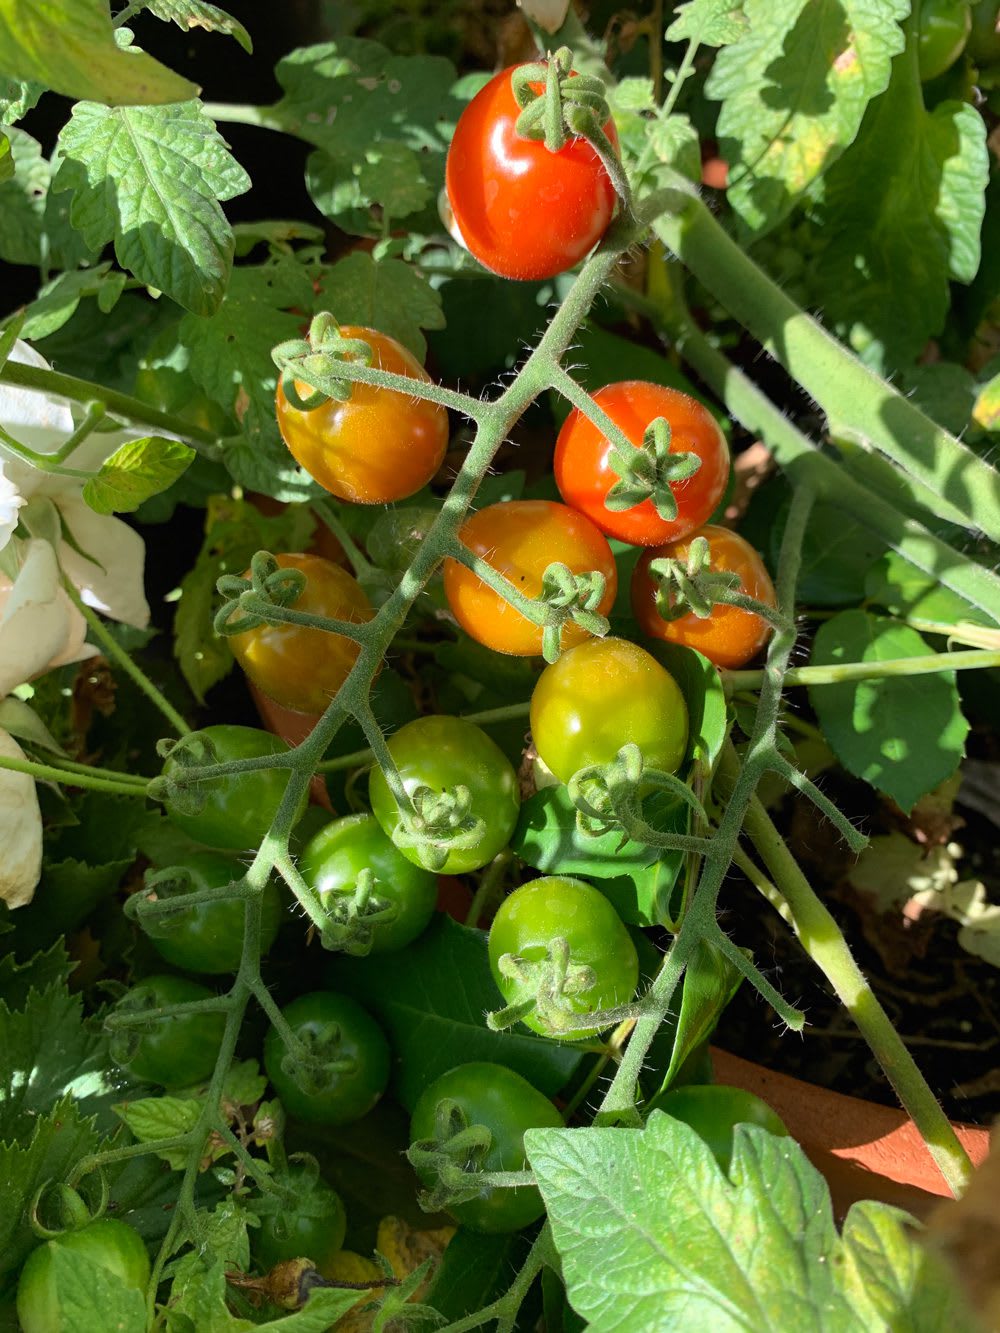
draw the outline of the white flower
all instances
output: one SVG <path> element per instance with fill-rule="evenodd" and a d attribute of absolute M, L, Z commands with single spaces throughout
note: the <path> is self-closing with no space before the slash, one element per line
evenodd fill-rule
<path fill-rule="evenodd" d="M 34 780 L 31 775 L 7 769 L 0 769 L 0 846 L 3 850 L 0 856 L 0 899 L 14 909 L 31 901 L 40 876 L 42 853 L 42 824 Z M 5 731 L 0 728 L 0 757 L 24 760 L 25 756 L 17 742 Z"/>
<path fill-rule="evenodd" d="M 55 554 L 49 542 L 38 539 L 19 544 L 18 554 L 21 564 L 14 582 L 0 574 L 0 697 L 6 696 L 17 686 L 56 667 L 87 659 L 98 651 L 85 642 L 87 624 L 63 589 Z"/>
<path fill-rule="evenodd" d="M 14 482 L 7 477 L 4 470 L 4 460 L 0 459 L 0 550 L 7 545 L 19 521 L 19 511 L 26 502 Z"/>

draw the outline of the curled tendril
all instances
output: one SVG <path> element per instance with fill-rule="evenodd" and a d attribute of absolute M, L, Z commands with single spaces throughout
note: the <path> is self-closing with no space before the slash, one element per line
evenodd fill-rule
<path fill-rule="evenodd" d="M 226 574 L 217 580 L 217 591 L 225 599 L 214 619 L 215 632 L 221 636 L 238 635 L 272 622 L 266 613 L 269 606 L 287 608 L 297 601 L 306 585 L 306 577 L 300 569 L 281 567 L 271 552 L 259 551 L 252 557 L 249 578 Z"/>
<path fill-rule="evenodd" d="M 650 499 L 658 515 L 665 521 L 671 522 L 676 520 L 678 510 L 673 485 L 690 479 L 701 468 L 702 460 L 697 454 L 685 451 L 675 452 L 671 450 L 671 429 L 668 421 L 661 417 L 651 422 L 645 431 L 642 445 L 634 448 L 613 447 L 608 456 L 611 469 L 620 479 L 610 489 L 605 499 L 607 509 L 617 512 L 628 510 Z"/>
<path fill-rule="evenodd" d="M 374 358 L 371 346 L 361 338 L 344 338 L 338 323 L 329 312 L 321 312 L 312 319 L 307 338 L 286 341 L 272 349 L 272 358 L 279 370 L 282 389 L 290 405 L 302 411 L 312 411 L 330 400 L 344 401 L 350 398 L 353 383 L 337 373 L 337 365 L 349 361 L 370 365 Z M 299 384 L 306 384 L 312 391 L 307 394 L 299 393 Z"/>

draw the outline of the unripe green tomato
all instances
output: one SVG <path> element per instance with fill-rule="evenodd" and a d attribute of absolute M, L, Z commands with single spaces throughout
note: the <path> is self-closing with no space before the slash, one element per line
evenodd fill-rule
<path fill-rule="evenodd" d="M 774 1111 L 761 1099 L 741 1089 L 724 1085 L 709 1084 L 705 1085 L 687 1085 L 671 1091 L 658 1102 L 659 1109 L 693 1128 L 706 1143 L 724 1173 L 728 1174 L 733 1150 L 735 1129 L 738 1124 L 756 1125 L 777 1136 L 788 1136 L 788 1130 Z"/>
<path fill-rule="evenodd" d="M 979 0 L 971 7 L 972 26 L 967 46 L 969 54 L 981 69 L 1000 63 L 1000 0 Z"/>
<path fill-rule="evenodd" d="M 225 1015 L 217 1009 L 159 1019 L 149 1018 L 148 1025 L 117 1031 L 112 1042 L 112 1056 L 139 1079 L 171 1088 L 189 1086 L 207 1079 L 214 1069 L 225 1026 Z M 208 988 L 185 978 L 164 974 L 146 978 L 132 987 L 119 1002 L 117 1008 L 127 1010 L 156 1008 L 208 999 L 213 993 Z M 121 1046 L 129 1049 L 120 1056 L 115 1051 Z"/>
<path fill-rule="evenodd" d="M 258 1228 L 250 1232 L 252 1249 L 259 1268 L 265 1272 L 280 1263 L 300 1258 L 309 1258 L 320 1273 L 325 1274 L 331 1260 L 342 1248 L 346 1233 L 346 1213 L 340 1196 L 332 1187 L 302 1166 L 292 1164 L 283 1183 L 298 1191 L 294 1203 L 263 1215 Z"/>
<path fill-rule="evenodd" d="M 920 0 L 918 43 L 918 57 L 920 77 L 924 83 L 938 77 L 954 64 L 964 49 L 972 27 L 972 15 L 967 0 Z"/>
<path fill-rule="evenodd" d="M 144 1294 L 150 1277 L 150 1261 L 145 1245 L 136 1231 L 118 1219 L 101 1218 L 76 1230 L 64 1232 L 33 1250 L 22 1269 L 17 1290 L 17 1313 L 22 1333 L 70 1333 L 81 1328 L 112 1328 L 115 1311 L 81 1306 L 81 1293 L 74 1282 L 72 1290 L 66 1290 L 59 1278 L 57 1254 L 60 1250 L 77 1254 L 90 1265 L 96 1265 L 112 1273 L 129 1288 Z"/>

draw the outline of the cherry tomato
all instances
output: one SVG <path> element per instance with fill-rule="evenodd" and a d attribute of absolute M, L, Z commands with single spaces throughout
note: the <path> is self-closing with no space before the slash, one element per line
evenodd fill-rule
<path fill-rule="evenodd" d="M 686 564 L 691 545 L 700 536 L 709 542 L 709 568 L 713 571 L 732 571 L 740 576 L 739 591 L 771 607 L 776 607 L 775 589 L 762 559 L 750 544 L 736 533 L 717 525 L 706 525 L 680 541 L 652 548 L 644 552 L 634 570 L 631 588 L 632 608 L 640 627 L 650 637 L 687 646 L 697 650 L 719 667 L 735 669 L 750 661 L 768 641 L 773 629 L 761 616 L 736 607 L 716 603 L 708 617 L 700 618 L 691 611 L 673 620 L 664 620 L 657 607 L 658 584 L 649 571 L 651 561 L 671 558 Z"/>
<path fill-rule="evenodd" d="M 359 655 L 359 645 L 345 636 L 305 626 L 290 624 L 264 625 L 230 637 L 228 641 L 244 672 L 262 692 L 286 707 L 305 713 L 321 714 L 342 685 Z M 276 557 L 279 567 L 300 569 L 308 582 L 294 605 L 294 610 L 359 624 L 370 620 L 375 612 L 359 583 L 343 569 L 320 557 L 302 554 L 281 554 Z"/>
<path fill-rule="evenodd" d="M 578 408 L 572 410 L 561 428 L 556 444 L 553 467 L 557 486 L 566 503 L 586 514 L 606 535 L 637 545 L 652 545 L 677 540 L 706 522 L 721 501 L 729 476 L 729 452 L 724 436 L 711 414 L 700 402 L 678 390 L 645 381 L 625 381 L 605 386 L 592 397 L 632 444 L 641 447 L 647 427 L 658 417 L 670 422 L 670 453 L 692 453 L 702 461 L 693 476 L 672 484 L 678 515 L 672 520 L 661 518 L 649 497 L 631 508 L 619 511 L 608 509 L 605 502 L 609 492 L 620 480 L 611 463 L 612 445 Z"/>
<path fill-rule="evenodd" d="M 306 1122 L 337 1126 L 360 1119 L 376 1104 L 387 1086 L 390 1069 L 390 1050 L 384 1034 L 372 1017 L 352 997 L 325 991 L 306 994 L 291 1002 L 282 1012 L 294 1035 L 314 1050 L 330 1045 L 329 1060 L 349 1062 L 346 1068 L 320 1076 L 325 1085 L 310 1090 L 282 1067 L 287 1047 L 272 1027 L 268 1032 L 264 1044 L 264 1063 L 269 1080 L 289 1115 Z"/>
<path fill-rule="evenodd" d="M 488 949 L 493 976 L 507 1004 L 513 1004 L 530 997 L 533 988 L 500 973 L 499 960 L 505 954 L 514 954 L 530 962 L 544 959 L 554 939 L 561 936 L 568 942 L 570 964 L 592 968 L 596 978 L 593 986 L 565 998 L 571 1011 L 582 1015 L 628 1003 L 634 995 L 639 975 L 638 957 L 632 939 L 608 899 L 600 891 L 579 880 L 561 876 L 537 878 L 514 890 L 500 905 L 489 931 Z M 560 1033 L 564 1040 L 577 1040 L 595 1035 L 601 1029 L 587 1028 Z M 531 1012 L 522 1021 L 533 1030 L 549 1037 L 553 1034 Z"/>
<path fill-rule="evenodd" d="M 342 1248 L 346 1233 L 346 1215 L 342 1200 L 335 1190 L 306 1167 L 294 1163 L 286 1173 L 276 1178 L 275 1184 L 292 1195 L 274 1200 L 274 1207 L 260 1207 L 260 1227 L 250 1232 L 253 1253 L 259 1268 L 266 1271 L 280 1263 L 300 1258 L 309 1258 L 323 1276 L 334 1257 Z"/>
<path fill-rule="evenodd" d="M 177 911 L 144 919 L 143 926 L 157 951 L 169 963 L 184 970 L 212 974 L 235 973 L 242 960 L 244 936 L 244 901 L 236 899 L 190 905 L 185 903 L 186 894 L 203 889 L 222 887 L 242 878 L 244 867 L 240 862 L 213 852 L 192 854 L 183 865 L 171 868 L 170 878 L 155 885 L 151 892 L 160 898 L 169 892 Z M 260 950 L 265 953 L 274 941 L 282 918 L 282 902 L 276 886 L 270 881 L 262 892 Z"/>
<path fill-rule="evenodd" d="M 953 65 L 964 49 L 972 27 L 972 15 L 968 0 L 919 0 L 918 60 L 921 81 L 927 82 L 937 77 Z"/>
<path fill-rule="evenodd" d="M 461 542 L 509 580 L 524 596 L 535 598 L 542 590 L 542 576 L 548 566 L 559 561 L 576 574 L 597 570 L 606 580 L 605 592 L 595 610 L 606 615 L 614 603 L 617 590 L 617 571 L 613 554 L 603 535 L 587 517 L 565 506 L 545 500 L 506 501 L 485 508 L 468 518 L 458 533 Z M 481 581 L 477 575 L 454 559 L 447 559 L 444 565 L 444 590 L 453 615 L 471 637 L 497 652 L 525 656 L 542 654 L 542 630 Z M 574 624 L 566 624 L 561 637 L 564 648 L 589 638 L 587 631 Z"/>
<path fill-rule="evenodd" d="M 596 152 L 584 138 L 570 139 L 559 152 L 551 153 L 542 142 L 520 137 L 514 129 L 520 112 L 511 84 L 514 67 L 501 71 L 473 98 L 459 118 L 446 161 L 446 193 L 462 243 L 487 268 L 505 277 L 525 280 L 548 278 L 575 266 L 597 244 L 610 223 L 616 201 L 615 189 Z M 617 149 L 617 134 L 610 119 L 602 128 Z"/>
<path fill-rule="evenodd" d="M 396 912 L 395 918 L 368 927 L 371 953 L 385 953 L 401 949 L 418 937 L 428 925 L 436 904 L 438 889 L 436 875 L 406 859 L 385 834 L 373 815 L 359 814 L 333 821 L 314 835 L 304 848 L 299 863 L 299 869 L 307 883 L 320 894 L 328 907 L 332 898 L 353 896 L 361 872 L 369 868 L 374 876 L 372 895 L 386 900 Z"/>
<path fill-rule="evenodd" d="M 469 1126 L 482 1125 L 489 1129 L 493 1140 L 479 1168 L 484 1171 L 518 1171 L 524 1169 L 526 1158 L 523 1143 L 524 1132 L 531 1128 L 560 1128 L 564 1122 L 553 1104 L 520 1075 L 501 1065 L 484 1062 L 475 1062 L 457 1066 L 434 1080 L 421 1095 L 413 1111 L 410 1130 L 411 1142 L 437 1138 L 437 1107 L 443 1101 L 453 1102 L 463 1113 Z M 486 1188 L 476 1198 L 450 1206 L 450 1210 L 462 1226 L 481 1233 L 505 1233 L 518 1231 L 536 1221 L 545 1211 L 537 1187 Z"/>
<path fill-rule="evenodd" d="M 482 837 L 477 847 L 451 849 L 439 873 L 462 874 L 486 865 L 508 844 L 519 814 L 520 798 L 516 772 L 494 741 L 478 727 L 457 717 L 427 716 L 410 721 L 389 739 L 389 750 L 399 770 L 405 789 L 410 794 L 424 786 L 438 793 L 464 784 L 471 793 L 471 815 L 486 822 Z M 373 812 L 382 828 L 408 860 L 421 865 L 421 849 L 403 845 L 398 807 L 379 768 L 372 769 L 369 792 Z"/>
<path fill-rule="evenodd" d="M 188 1086 L 204 1081 L 213 1073 L 225 1026 L 225 1015 L 219 1011 L 207 1011 L 159 1019 L 150 1018 L 147 1025 L 119 1030 L 112 1041 L 112 1057 L 139 1079 L 171 1088 Z M 135 1011 L 208 999 L 213 993 L 204 986 L 180 977 L 165 974 L 145 978 L 130 989 L 117 1005 L 119 1010 Z"/>
<path fill-rule="evenodd" d="M 544 764 L 565 784 L 581 768 L 612 762 L 626 743 L 638 744 L 647 767 L 674 773 L 685 756 L 688 733 L 688 713 L 684 697 L 674 679 L 647 651 L 628 641 L 610 637 L 588 641 L 568 651 L 542 672 L 535 686 L 530 703 L 530 724 L 535 747 Z"/>
<path fill-rule="evenodd" d="M 788 1136 L 788 1130 L 778 1116 L 763 1100 L 741 1089 L 722 1085 L 685 1085 L 666 1094 L 657 1104 L 667 1114 L 691 1126 L 707 1144 L 723 1172 L 728 1174 L 733 1148 L 736 1124 L 758 1125 L 776 1136 Z"/>
<path fill-rule="evenodd" d="M 169 820 L 190 838 L 213 847 L 235 850 L 256 849 L 269 829 L 288 783 L 290 770 L 283 768 L 272 768 L 219 777 L 199 783 L 198 790 L 206 798 L 203 807 L 195 813 L 185 813 L 167 801 Z M 289 746 L 277 737 L 260 729 L 228 724 L 218 724 L 203 728 L 198 734 L 210 742 L 218 762 L 288 753 Z M 175 758 L 167 758 L 163 770 L 164 776 L 179 775 L 184 769 Z M 304 796 L 301 809 L 305 810 L 306 800 Z"/>
<path fill-rule="evenodd" d="M 66 1231 L 40 1245 L 29 1255 L 18 1281 L 16 1305 L 21 1333 L 63 1333 L 83 1327 L 114 1327 L 109 1319 L 115 1312 L 88 1305 L 85 1292 L 76 1282 L 70 1284 L 61 1278 L 56 1256 L 59 1251 L 75 1254 L 89 1266 L 97 1266 L 111 1273 L 128 1288 L 145 1294 L 151 1272 L 149 1256 L 142 1238 L 127 1223 L 111 1218 L 100 1218 L 76 1230 Z"/>
<path fill-rule="evenodd" d="M 276 414 L 281 435 L 296 461 L 323 487 L 338 498 L 356 503 L 381 504 L 406 498 L 426 485 L 440 468 L 448 444 L 449 430 L 447 411 L 439 405 L 398 392 L 355 383 L 346 401 L 330 400 L 310 412 L 292 406 L 279 379 L 276 397 Z M 343 337 L 362 340 L 372 348 L 372 368 L 429 383 L 430 378 L 410 351 L 391 336 L 366 327 L 341 326 Z M 307 384 L 296 384 L 297 392 L 304 399 L 311 391 Z"/>

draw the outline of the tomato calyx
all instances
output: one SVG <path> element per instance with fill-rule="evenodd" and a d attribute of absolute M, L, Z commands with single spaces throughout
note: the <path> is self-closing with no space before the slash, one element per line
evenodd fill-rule
<path fill-rule="evenodd" d="M 189 770 L 210 768 L 218 762 L 218 754 L 212 738 L 201 732 L 192 732 L 178 739 L 163 738 L 157 742 L 156 749 L 160 758 L 171 761 L 172 767 L 149 781 L 146 795 L 185 816 L 196 816 L 204 810 L 208 797 L 207 789 L 196 781 L 188 781 L 186 776 Z"/>
<path fill-rule="evenodd" d="M 340 1025 L 333 1020 L 314 1030 L 307 1030 L 298 1036 L 290 1031 L 283 1039 L 287 1049 L 280 1062 L 281 1071 L 294 1082 L 299 1089 L 308 1096 L 320 1096 L 332 1090 L 340 1077 L 355 1073 L 359 1064 L 354 1056 L 345 1054 L 343 1050 L 345 1043 Z"/>
<path fill-rule="evenodd" d="M 192 908 L 211 902 L 228 901 L 243 897 L 240 887 L 242 880 L 234 879 L 227 885 L 198 888 L 196 878 L 189 867 L 181 865 L 169 867 L 147 873 L 142 889 L 130 895 L 123 907 L 126 916 L 139 924 L 150 938 L 165 938 L 171 935 L 175 924 L 185 917 Z"/>
<path fill-rule="evenodd" d="M 332 399 L 343 402 L 351 397 L 352 381 L 337 373 L 337 367 L 348 361 L 370 366 L 374 358 L 373 348 L 362 339 L 343 337 L 337 320 L 328 312 L 321 312 L 312 319 L 306 339 L 289 340 L 278 345 L 272 351 L 272 358 L 279 371 L 282 389 L 290 404 L 300 411 L 311 412 Z M 303 395 L 298 388 L 303 383 L 312 391 Z"/>
<path fill-rule="evenodd" d="M 327 896 L 324 904 L 326 919 L 320 933 L 322 947 L 332 952 L 342 952 L 355 956 L 366 956 L 371 952 L 375 937 L 376 927 L 389 924 L 397 919 L 399 912 L 397 904 L 375 893 L 375 874 L 367 867 L 361 870 L 355 883 L 353 892 L 342 892 Z"/>
<path fill-rule="evenodd" d="M 505 1007 L 486 1014 L 487 1026 L 493 1031 L 504 1031 L 531 1014 L 555 1037 L 580 1029 L 582 1014 L 589 1012 L 573 1000 L 594 989 L 597 979 L 592 967 L 571 962 L 569 942 L 560 935 L 551 940 L 543 957 L 530 960 L 512 953 L 503 954 L 496 963 L 500 973 L 516 983 L 524 997 Z"/>
<path fill-rule="evenodd" d="M 717 605 L 731 606 L 754 613 L 773 625 L 781 625 L 781 618 L 772 606 L 743 592 L 743 585 L 738 572 L 723 569 L 713 570 L 710 565 L 710 545 L 707 537 L 699 536 L 692 541 L 686 559 L 661 557 L 650 562 L 647 570 L 657 585 L 655 602 L 658 614 L 667 623 L 690 613 L 701 619 L 708 619 Z"/>
<path fill-rule="evenodd" d="M 215 617 L 214 624 L 215 632 L 221 636 L 234 636 L 256 629 L 265 624 L 285 623 L 282 619 L 269 614 L 269 608 L 286 609 L 293 606 L 301 595 L 306 585 L 306 575 L 295 567 L 281 567 L 271 552 L 259 551 L 251 558 L 250 578 L 233 575 L 224 575 L 217 580 L 217 590 L 225 600 Z"/>
<path fill-rule="evenodd" d="M 443 1098 L 435 1108 L 434 1137 L 413 1141 L 406 1152 L 407 1159 L 422 1179 L 432 1183 L 418 1195 L 418 1203 L 425 1212 L 438 1212 L 485 1195 L 487 1187 L 483 1178 L 485 1163 L 493 1144 L 493 1134 L 486 1125 L 471 1124 L 463 1107 L 454 1098 Z"/>
<path fill-rule="evenodd" d="M 486 830 L 485 820 L 472 813 L 473 792 L 466 785 L 459 784 L 453 788 L 435 790 L 423 784 L 412 789 L 404 803 L 399 803 L 400 825 L 393 838 L 398 848 L 412 850 L 427 870 L 438 871 L 443 867 L 451 851 L 472 849 L 479 845 Z"/>
<path fill-rule="evenodd" d="M 605 507 L 612 512 L 622 512 L 650 500 L 660 518 L 667 522 L 677 521 L 678 507 L 672 485 L 691 479 L 701 467 L 702 459 L 694 452 L 671 452 L 671 426 L 665 418 L 658 417 L 646 427 L 642 445 L 635 447 L 630 444 L 613 444 L 608 457 L 611 471 L 620 479 L 609 490 L 604 501 Z"/>

